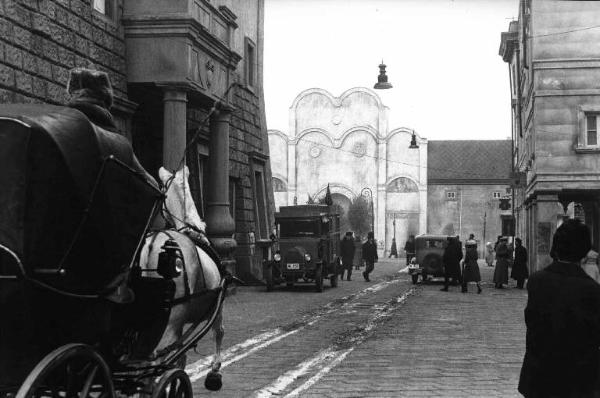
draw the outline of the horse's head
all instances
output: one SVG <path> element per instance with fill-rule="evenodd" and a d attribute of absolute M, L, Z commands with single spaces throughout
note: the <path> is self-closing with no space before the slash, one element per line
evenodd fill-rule
<path fill-rule="evenodd" d="M 188 180 L 189 171 L 186 165 L 183 168 L 178 170 L 174 175 L 163 167 L 159 168 L 159 177 L 166 190 L 165 209 L 166 207 L 165 217 L 179 229 L 187 225 L 191 225 L 205 233 L 206 224 L 201 219 L 198 213 L 190 191 Z"/>

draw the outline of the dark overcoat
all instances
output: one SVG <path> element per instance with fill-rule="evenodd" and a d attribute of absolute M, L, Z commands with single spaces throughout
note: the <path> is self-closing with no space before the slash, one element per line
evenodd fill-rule
<path fill-rule="evenodd" d="M 523 280 L 528 278 L 527 257 L 527 253 L 526 249 L 522 246 L 515 247 L 513 267 L 511 273 L 511 278 L 518 280 Z"/>
<path fill-rule="evenodd" d="M 372 240 L 367 240 L 362 246 L 362 257 L 366 262 L 370 262 L 374 263 L 378 261 L 377 247 L 374 241 Z"/>
<path fill-rule="evenodd" d="M 555 261 L 546 268 L 531 275 L 527 284 L 528 300 L 525 310 L 526 336 L 526 351 L 520 376 L 518 389 L 526 398 L 571 397 L 594 397 L 598 390 L 599 355 L 600 343 L 600 286 L 586 274 L 579 264 L 559 262 Z"/>
<path fill-rule="evenodd" d="M 456 278 L 460 279 L 461 275 L 460 265 L 460 261 L 463 257 L 461 245 L 458 241 L 450 241 L 444 251 L 443 256 L 444 269 L 445 275 L 449 278 Z"/>
<path fill-rule="evenodd" d="M 352 266 L 355 252 L 354 239 L 350 237 L 345 237 L 341 240 L 340 247 L 341 256 L 342 258 L 342 262 L 345 267 Z"/>
<path fill-rule="evenodd" d="M 471 282 L 481 282 L 481 277 L 479 267 L 477 262 L 478 258 L 477 247 L 469 247 L 466 249 L 464 265 L 463 280 L 464 283 Z"/>
<path fill-rule="evenodd" d="M 493 282 L 497 285 L 508 284 L 509 268 L 509 251 L 506 242 L 500 242 L 496 248 L 496 264 L 493 277 Z"/>

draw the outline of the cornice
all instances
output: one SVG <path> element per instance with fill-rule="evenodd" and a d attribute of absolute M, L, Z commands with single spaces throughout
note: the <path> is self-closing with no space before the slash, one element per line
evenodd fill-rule
<path fill-rule="evenodd" d="M 222 41 L 208 31 L 200 22 L 186 14 L 166 14 L 168 15 L 158 17 L 145 15 L 139 16 L 130 16 L 122 20 L 125 31 L 125 39 L 132 38 L 147 38 L 151 39 L 162 38 L 173 38 L 178 37 L 192 40 L 197 46 L 229 68 L 233 70 L 237 69 L 237 64 L 241 61 L 242 56 L 232 50 Z"/>

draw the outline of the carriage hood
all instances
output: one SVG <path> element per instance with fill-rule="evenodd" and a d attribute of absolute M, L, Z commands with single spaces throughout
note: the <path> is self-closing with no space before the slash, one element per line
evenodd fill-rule
<path fill-rule="evenodd" d="M 50 270 L 59 268 L 65 270 L 64 284 L 85 292 L 102 290 L 130 261 L 145 231 L 155 205 L 162 194 L 138 163 L 126 138 L 95 126 L 80 112 L 71 108 L 43 105 L 1 105 L 0 110 L 0 159 L 3 163 L 0 180 L 0 245 L 14 253 L 20 260 L 27 275 L 40 269 Z"/>

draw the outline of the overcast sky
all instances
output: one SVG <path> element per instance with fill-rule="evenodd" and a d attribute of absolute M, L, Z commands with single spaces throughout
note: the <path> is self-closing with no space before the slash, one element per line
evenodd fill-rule
<path fill-rule="evenodd" d="M 508 67 L 498 54 L 501 32 L 507 30 L 510 20 L 518 15 L 518 0 L 265 0 L 265 17 L 264 85 L 268 128 L 288 132 L 289 108 L 296 96 L 305 89 L 316 87 L 327 90 L 336 96 L 353 87 L 362 86 L 372 88 L 377 79 L 379 62 L 384 59 L 392 89 L 376 91 L 390 110 L 390 128 L 406 127 L 414 129 L 423 137 L 430 139 L 506 139 L 511 133 Z"/>

